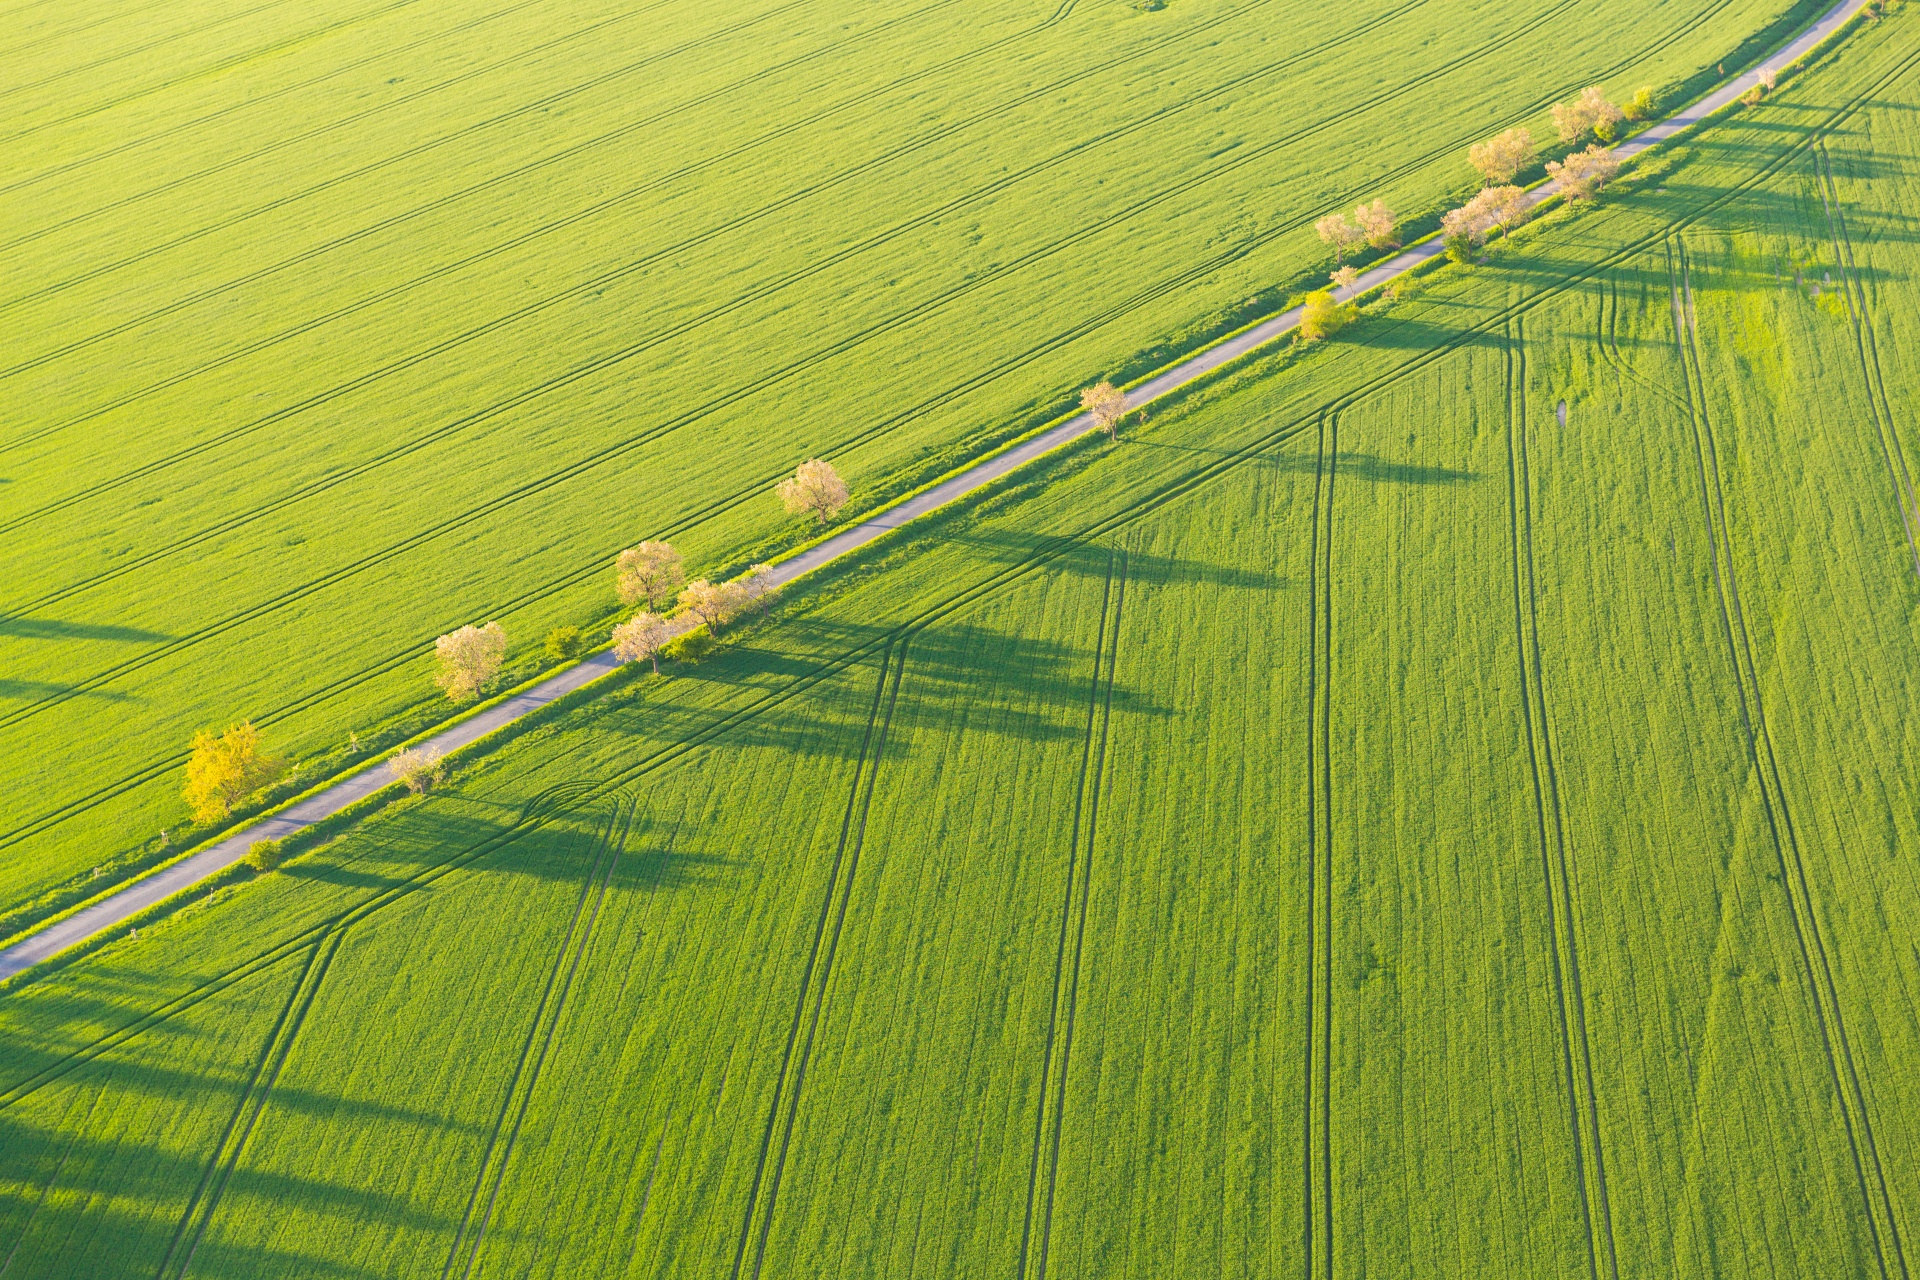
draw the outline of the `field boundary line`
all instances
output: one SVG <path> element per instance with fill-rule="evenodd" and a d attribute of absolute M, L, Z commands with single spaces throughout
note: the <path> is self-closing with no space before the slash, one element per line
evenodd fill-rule
<path fill-rule="evenodd" d="M 1684 291 L 1686 322 L 1679 335 L 1688 383 L 1690 418 L 1717 599 L 1740 705 L 1743 736 L 1760 794 L 1813 1013 L 1849 1148 L 1881 1280 L 1910 1280 L 1903 1243 L 1846 1028 L 1837 987 L 1765 711 L 1760 674 L 1739 595 L 1736 561 L 1702 361 L 1699 353 L 1689 258 L 1684 241 L 1669 241 L 1669 271 Z"/>
<path fill-rule="evenodd" d="M 1554 992 L 1565 1077 L 1575 1167 L 1589 1271 L 1598 1280 L 1618 1280 L 1619 1270 L 1607 1185 L 1577 943 L 1578 918 L 1547 704 L 1539 631 L 1532 514 L 1525 319 L 1517 316 L 1509 328 L 1505 350 L 1509 517 L 1515 632 L 1521 697 L 1547 916 L 1547 938 L 1552 954 Z"/>
<path fill-rule="evenodd" d="M 1094 428 L 1088 414 L 1079 414 L 1029 435 L 776 564 L 773 585 L 782 586 L 967 495 L 988 488 L 1018 468 L 1073 443 Z M 1291 308 L 1132 387 L 1134 403 L 1145 404 L 1199 382 L 1295 328 L 1300 309 Z M 117 924 L 153 904 L 131 900 L 144 881 L 134 880 L 116 896 L 100 901 L 84 924 L 74 925 L 80 917 L 34 932 L 0 953 L 0 982 Z M 610 654 L 602 651 L 525 693 L 518 714 L 527 714 L 618 669 Z M 1400 254 L 1363 275 L 1344 296 L 1350 298 L 1431 263 L 1442 249 L 1435 241 Z M 1643 150 L 1699 120 L 1742 92 L 1756 76 L 1749 72 L 1664 123 L 1672 129 L 1649 139 L 1662 125 L 1639 136 Z M 1361 397 L 1451 352 L 1500 318 L 1496 317 L 1410 359 L 1339 400 Z M 1825 43 L 1867 0 L 1841 0 L 1782 53 L 1799 57 Z M 1648 234 L 1516 308 L 1521 313 L 1603 271 L 1607 266 L 1672 231 Z M 1682 217 L 1677 226 L 1693 222 L 1768 177 L 1791 158 L 1804 142 L 1789 145 L 1751 179 Z M 244 827 L 207 852 L 203 877 L 216 874 L 244 856 L 250 832 Z M 1910 69 L 1920 54 L 1903 60 L 1861 94 L 1830 114 L 1824 128 L 1858 110 L 1866 95 Z M 1300 428 L 1292 423 L 1234 455 L 1233 462 L 1278 444 Z M 1206 480 L 1217 468 L 1210 465 L 1163 488 L 1162 499 Z M 338 810 L 325 805 L 331 790 L 315 797 L 314 822 Z M 485 732 L 504 726 L 511 718 L 504 718 Z"/>

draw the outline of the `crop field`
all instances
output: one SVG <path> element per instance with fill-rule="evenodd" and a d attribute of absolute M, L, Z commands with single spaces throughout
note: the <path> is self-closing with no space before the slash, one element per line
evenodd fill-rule
<path fill-rule="evenodd" d="M 626 682 L 467 764 L 447 789 L 391 806 L 333 843 L 35 979 L 0 1000 L 0 1275 L 1269 1276 L 1910 1278 L 1920 1243 L 1920 1060 L 1915 691 L 1916 245 L 1906 213 L 1920 192 L 1920 33 L 1898 12 L 1820 67 L 1624 183 L 1595 209 L 1547 218 L 1473 269 L 1440 271 L 1321 349 L 1269 355 L 1106 444 L 1092 439 L 831 572 L 701 663 Z"/>
<path fill-rule="evenodd" d="M 1411 217 L 1429 215 L 1468 180 L 1466 145 L 1586 85 L 1672 87 L 1814 11 L 1806 0 L 1677 0 L 1494 7 L 1442 0 L 1315 6 L 1272 0 L 1175 0 L 1155 13 L 1107 0 L 698 3 L 535 0 L 477 6 L 438 0 L 156 4 L 14 5 L 0 52 L 0 129 L 9 160 L 0 191 L 0 760 L 0 936 L 164 856 L 159 833 L 184 821 L 178 778 L 191 732 L 250 718 L 314 776 L 347 763 L 346 742 L 434 715 L 426 659 L 434 637 L 467 622 L 502 621 L 524 675 L 551 625 L 608 621 L 611 556 L 645 537 L 673 538 L 698 572 L 742 564 L 805 536 L 768 492 L 774 479 L 810 454 L 834 458 L 864 504 L 900 492 L 1052 414 L 1091 379 L 1150 368 L 1189 341 L 1270 308 L 1325 268 L 1311 219 L 1377 194 Z"/>

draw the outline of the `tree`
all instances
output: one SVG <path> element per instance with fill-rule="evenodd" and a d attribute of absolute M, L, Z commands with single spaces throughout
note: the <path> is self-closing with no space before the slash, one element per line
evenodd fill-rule
<path fill-rule="evenodd" d="M 1352 286 L 1360 274 L 1357 268 L 1349 265 L 1341 267 L 1330 275 L 1330 280 L 1336 289 L 1343 289 Z"/>
<path fill-rule="evenodd" d="M 389 761 L 388 768 L 394 778 L 405 783 L 411 793 L 418 795 L 440 783 L 444 777 L 443 751 L 436 745 L 426 744 L 400 753 Z"/>
<path fill-rule="evenodd" d="M 679 604 L 712 631 L 717 631 L 736 616 L 747 602 L 747 589 L 740 581 L 716 584 L 702 578 L 689 584 L 680 594 Z"/>
<path fill-rule="evenodd" d="M 1320 238 L 1334 248 L 1337 266 L 1343 261 L 1346 253 L 1366 239 L 1366 232 L 1349 223 L 1343 215 L 1336 213 L 1320 218 L 1315 224 L 1315 229 Z"/>
<path fill-rule="evenodd" d="M 778 593 L 779 585 L 772 580 L 773 565 L 765 563 L 751 565 L 746 576 L 740 580 L 748 600 L 758 602 L 763 619 L 773 598 Z"/>
<path fill-rule="evenodd" d="M 564 625 L 554 628 L 546 637 L 544 651 L 547 658 L 556 661 L 568 660 L 578 655 L 582 646 L 582 636 L 578 626 Z"/>
<path fill-rule="evenodd" d="M 1511 128 L 1493 138 L 1470 147 L 1469 153 L 1471 164 L 1482 173 L 1486 183 L 1490 185 L 1503 185 L 1511 182 L 1515 175 L 1532 163 L 1535 154 L 1534 143 L 1529 130 L 1522 128 Z"/>
<path fill-rule="evenodd" d="M 822 460 L 812 459 L 800 464 L 793 477 L 780 483 L 776 490 L 789 513 L 812 513 L 823 527 L 848 502 L 849 489 L 830 463 Z"/>
<path fill-rule="evenodd" d="M 1488 198 L 1488 214 L 1506 235 L 1525 221 L 1532 211 L 1532 204 L 1523 188 L 1512 185 L 1491 188 L 1482 193 L 1482 198 Z"/>
<path fill-rule="evenodd" d="M 658 655 L 673 637 L 673 627 L 666 619 L 644 609 L 627 621 L 616 626 L 613 632 L 614 654 L 623 664 L 645 660 L 651 661 L 654 673 L 658 674 Z"/>
<path fill-rule="evenodd" d="M 1553 106 L 1552 113 L 1561 141 L 1568 143 L 1576 142 L 1588 131 L 1604 127 L 1609 135 L 1624 115 L 1621 109 L 1606 98 L 1598 86 L 1589 86 L 1574 100 Z"/>
<path fill-rule="evenodd" d="M 1461 263 L 1470 260 L 1474 249 L 1484 244 L 1493 228 L 1497 226 L 1507 231 L 1525 219 L 1532 206 L 1524 190 L 1516 185 L 1484 188 L 1465 205 L 1442 216 L 1442 227 L 1450 258 Z"/>
<path fill-rule="evenodd" d="M 1337 304 L 1329 291 L 1321 290 L 1309 293 L 1305 299 L 1297 331 L 1297 341 L 1312 342 L 1329 338 L 1347 323 L 1353 317 L 1353 307 Z"/>
<path fill-rule="evenodd" d="M 1080 400 L 1083 411 L 1090 414 L 1095 425 L 1106 432 L 1111 440 L 1117 440 L 1117 424 L 1131 407 L 1125 393 L 1105 380 L 1082 390 Z"/>
<path fill-rule="evenodd" d="M 507 648 L 507 637 L 498 622 L 489 622 L 483 627 L 465 626 L 450 634 L 438 637 L 435 647 L 438 670 L 434 680 L 454 703 L 472 700 L 499 671 Z"/>
<path fill-rule="evenodd" d="M 1382 200 L 1376 198 L 1369 204 L 1361 204 L 1355 208 L 1355 223 L 1373 249 L 1383 249 L 1398 244 L 1395 234 L 1397 216 Z"/>
<path fill-rule="evenodd" d="M 662 609 L 685 580 L 682 558 L 669 543 L 648 541 L 620 553 L 617 559 L 616 584 L 620 599 L 627 605 L 643 604 L 650 609 Z"/>
<path fill-rule="evenodd" d="M 1655 109 L 1654 95 L 1651 86 L 1642 86 L 1635 93 L 1623 109 L 1623 114 L 1627 120 L 1637 121 L 1645 119 L 1652 115 Z"/>
<path fill-rule="evenodd" d="M 1585 151 L 1570 153 L 1562 163 L 1548 163 L 1547 170 L 1569 200 L 1591 200 L 1617 173 L 1621 163 L 1611 150 L 1597 145 L 1590 145 Z"/>
<path fill-rule="evenodd" d="M 210 822 L 228 815 L 238 803 L 275 780 L 284 769 L 284 763 L 263 753 L 259 731 L 248 721 L 232 726 L 218 737 L 207 731 L 198 732 L 192 741 L 183 795 L 192 809 L 196 822 Z"/>

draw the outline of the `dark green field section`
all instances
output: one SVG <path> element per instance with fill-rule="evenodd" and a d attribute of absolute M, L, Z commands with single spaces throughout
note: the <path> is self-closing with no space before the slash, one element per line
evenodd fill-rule
<path fill-rule="evenodd" d="M 1913 705 L 1916 675 L 1914 235 L 1920 35 L 1899 12 L 1824 65 L 1575 216 L 1554 215 L 1473 268 L 1443 270 L 1320 349 L 1271 355 L 1107 442 L 1094 438 L 829 573 L 701 663 L 623 680 L 321 848 L 33 980 L 0 999 L 0 1275 L 864 1277 L 1810 1277 L 1910 1280 L 1920 1242 L 1920 961 Z"/>
<path fill-rule="evenodd" d="M 1177 0 L 1155 13 L 1106 0 L 607 4 L 581 0 L 25 6 L 0 35 L 0 253 L 0 792 L 0 935 L 163 857 L 158 834 L 186 821 L 178 783 L 191 733 L 250 717 L 276 749 L 320 769 L 341 767 L 349 736 L 432 715 L 428 657 L 436 634 L 497 618 L 525 661 L 552 625 L 607 621 L 614 553 L 644 538 L 672 538 L 699 572 L 722 570 L 802 537 L 769 491 L 801 458 L 831 456 L 866 502 L 935 475 L 1061 408 L 1091 379 L 1156 365 L 1187 337 L 1253 314 L 1322 269 L 1312 219 L 1376 194 L 1406 213 L 1432 212 L 1468 180 L 1466 145 L 1510 122 L 1545 130 L 1548 104 L 1598 80 L 1616 95 L 1680 82 L 1802 10 L 1782 0 L 1668 0 L 1600 10 L 1568 0 L 1501 9 L 1437 0 L 1318 6 L 1283 0 Z"/>

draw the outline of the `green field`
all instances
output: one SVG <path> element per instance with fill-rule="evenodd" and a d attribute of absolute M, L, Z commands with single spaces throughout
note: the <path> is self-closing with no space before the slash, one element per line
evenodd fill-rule
<path fill-rule="evenodd" d="M 1502 9 L 1443 0 L 1318 7 L 1267 0 L 1175 0 L 1155 13 L 1107 0 L 612 5 L 585 0 L 223 3 L 16 5 L 0 50 L 0 251 L 0 759 L 0 936 L 164 856 L 158 833 L 185 823 L 179 776 L 191 732 L 249 717 L 314 778 L 347 763 L 348 734 L 384 743 L 443 714 L 426 673 L 432 638 L 465 623 L 502 620 L 523 674 L 551 625 L 610 621 L 612 555 L 645 537 L 673 538 L 702 572 L 741 565 L 802 537 L 768 489 L 802 457 L 830 455 L 855 482 L 857 505 L 894 495 L 1053 414 L 1094 377 L 1144 371 L 1195 340 L 1270 309 L 1326 268 L 1310 220 L 1376 194 L 1410 215 L 1431 214 L 1470 179 L 1465 146 L 1586 86 L 1674 86 L 1814 11 L 1805 0 L 1650 0 L 1601 12 L 1566 1 Z"/>
<path fill-rule="evenodd" d="M 1321 350 L 1268 355 L 1108 445 L 1091 439 L 830 572 L 708 661 L 621 685 L 468 764 L 447 791 L 390 807 L 332 844 L 42 976 L 0 1000 L 0 1276 L 241 1275 L 1812 1277 L 1908 1280 L 1920 1242 L 1920 975 L 1913 717 L 1920 574 L 1912 544 L 1917 250 L 1906 212 L 1920 182 L 1920 33 L 1900 12 L 1769 102 L 1694 140 L 1585 212 L 1534 226 L 1481 267 L 1440 271 Z"/>

